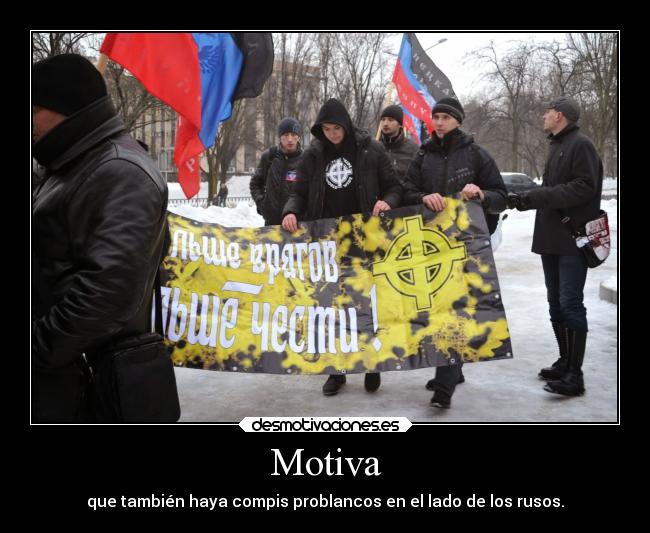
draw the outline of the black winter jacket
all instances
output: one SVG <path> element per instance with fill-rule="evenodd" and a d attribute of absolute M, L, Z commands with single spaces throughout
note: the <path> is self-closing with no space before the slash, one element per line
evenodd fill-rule
<path fill-rule="evenodd" d="M 304 153 L 298 166 L 297 179 L 292 192 L 283 212 L 283 217 L 290 213 L 295 214 L 299 220 L 314 220 L 323 218 L 326 192 L 326 165 L 328 161 L 328 152 L 333 146 L 323 132 L 322 126 L 326 123 L 333 123 L 342 126 L 346 133 L 340 153 L 346 155 L 352 163 L 354 171 L 353 185 L 357 203 L 361 212 L 371 212 L 378 200 L 383 200 L 393 208 L 399 207 L 401 202 L 402 188 L 389 159 L 381 144 L 370 137 L 367 132 L 355 128 L 344 105 L 336 99 L 329 99 L 321 108 L 311 131 L 312 135 L 316 138 Z"/>
<path fill-rule="evenodd" d="M 34 156 L 47 170 L 47 177 L 33 193 L 32 232 L 34 303 L 32 350 L 33 376 L 33 406 L 36 419 L 66 421 L 75 416 L 67 409 L 74 405 L 76 391 L 73 386 L 79 376 L 81 353 L 92 353 L 114 338 L 151 331 L 151 308 L 153 283 L 161 259 L 166 228 L 167 184 L 149 156 L 132 137 L 124 132 L 124 124 L 117 115 L 109 97 L 105 97 L 68 118 L 41 138 L 33 147 Z"/>
<path fill-rule="evenodd" d="M 577 228 L 599 214 L 602 188 L 603 172 L 602 162 L 591 140 L 580 132 L 578 125 L 572 124 L 554 136 L 550 135 L 550 150 L 544 172 L 543 186 L 528 193 L 531 208 L 537 209 L 532 247 L 532 252 L 540 254 L 571 255 L 579 255 L 579 251 L 569 229 L 561 222 L 563 215 L 561 210 L 565 210 L 564 214 L 570 216 Z"/>
<path fill-rule="evenodd" d="M 355 135 L 357 150 L 354 185 L 362 212 L 371 212 L 377 200 L 383 200 L 393 208 L 399 207 L 401 202 L 402 188 L 389 159 L 382 145 L 370 137 L 367 132 L 355 128 Z M 325 179 L 325 146 L 323 141 L 316 139 L 304 153 L 298 167 L 296 183 L 283 212 L 283 216 L 289 213 L 293 213 L 300 217 L 301 212 L 304 220 L 314 220 L 322 218 L 326 184 Z"/>
<path fill-rule="evenodd" d="M 392 162 L 398 178 L 401 182 L 404 180 L 410 164 L 414 157 L 417 153 L 419 148 L 414 142 L 406 137 L 401 127 L 399 134 L 395 137 L 391 138 L 381 135 L 381 141 Z"/>
<path fill-rule="evenodd" d="M 435 192 L 445 197 L 460 192 L 468 184 L 473 183 L 480 187 L 485 196 L 483 206 L 490 235 L 494 232 L 498 223 L 498 214 L 507 207 L 507 190 L 496 164 L 490 155 L 481 147 L 474 143 L 473 137 L 456 128 L 441 140 L 434 136 L 423 144 L 409 167 L 405 183 L 404 205 L 418 205 L 422 203 L 422 197 Z"/>
<path fill-rule="evenodd" d="M 266 225 L 277 225 L 282 223 L 282 213 L 289 196 L 293 183 L 287 180 L 287 173 L 296 171 L 302 152 L 301 148 L 291 154 L 286 154 L 278 147 L 272 147 L 262 154 L 259 164 L 250 182 L 251 195 L 257 206 L 258 213 L 264 217 Z"/>

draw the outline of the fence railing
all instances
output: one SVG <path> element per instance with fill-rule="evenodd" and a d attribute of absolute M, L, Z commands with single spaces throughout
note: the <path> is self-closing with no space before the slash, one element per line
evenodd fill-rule
<path fill-rule="evenodd" d="M 168 205 L 174 206 L 183 205 L 190 205 L 196 207 L 206 207 L 210 205 L 207 198 L 193 198 L 191 199 L 172 199 L 168 200 Z M 252 206 L 254 203 L 251 196 L 229 196 L 226 200 L 226 207 L 236 207 L 241 202 L 245 202 Z"/>

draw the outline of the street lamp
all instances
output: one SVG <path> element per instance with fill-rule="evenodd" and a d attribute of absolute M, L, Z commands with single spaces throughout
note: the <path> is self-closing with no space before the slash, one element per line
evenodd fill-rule
<path fill-rule="evenodd" d="M 449 39 L 445 38 L 441 38 L 441 39 L 431 46 L 426 49 L 425 48 L 425 53 L 426 52 L 439 44 L 446 42 Z"/>

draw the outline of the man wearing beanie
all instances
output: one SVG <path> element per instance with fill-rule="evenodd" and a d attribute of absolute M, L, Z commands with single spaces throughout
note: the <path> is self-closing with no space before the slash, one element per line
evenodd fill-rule
<path fill-rule="evenodd" d="M 257 206 L 258 213 L 264 217 L 265 225 L 279 225 L 282 221 L 282 213 L 296 178 L 296 170 L 302 154 L 301 142 L 302 128 L 297 120 L 291 117 L 286 117 L 278 124 L 278 132 L 279 144 L 270 148 L 263 153 L 254 175 L 251 179 L 250 184 L 251 195 Z"/>
<path fill-rule="evenodd" d="M 151 309 L 154 281 L 162 257 L 166 232 L 167 185 L 151 159 L 138 143 L 128 134 L 109 97 L 103 77 L 88 60 L 76 54 L 63 54 L 37 62 L 32 66 L 33 156 L 45 170 L 45 177 L 33 192 L 32 237 L 33 279 L 32 366 L 32 418 L 34 422 L 67 422 L 110 421 L 107 413 L 95 411 L 91 406 L 91 384 L 87 360 L 96 362 L 95 356 L 114 339 L 151 332 Z"/>
<path fill-rule="evenodd" d="M 382 146 L 367 133 L 354 127 L 345 106 L 337 99 L 330 99 L 321 108 L 311 132 L 315 139 L 305 152 L 298 167 L 296 184 L 284 209 L 282 225 L 285 230 L 295 233 L 298 229 L 298 220 L 314 220 L 324 218 L 335 218 L 353 214 L 370 212 L 374 215 L 400 206 L 403 189 Z M 323 394 L 327 396 L 335 395 L 346 382 L 345 374 L 331 374 L 323 387 Z M 375 392 L 380 385 L 380 374 L 376 372 L 365 374 L 365 387 L 368 392 Z"/>
<path fill-rule="evenodd" d="M 406 137 L 403 127 L 403 111 L 401 107 L 396 105 L 392 105 L 387 107 L 382 111 L 380 123 L 381 133 L 381 141 L 390 158 L 397 175 L 400 180 L 404 179 L 410 163 L 418 150 L 418 146 L 412 141 Z"/>
<path fill-rule="evenodd" d="M 443 98 L 436 103 L 432 110 L 433 123 L 435 128 L 434 134 L 421 148 L 409 167 L 405 184 L 405 204 L 412 205 L 423 204 L 434 211 L 443 211 L 446 197 L 460 192 L 465 200 L 478 199 L 482 204 L 490 235 L 495 231 L 498 221 L 498 213 L 506 208 L 507 192 L 498 168 L 490 155 L 481 147 L 475 144 L 473 137 L 463 132 L 460 127 L 465 117 L 464 109 L 458 100 L 451 98 Z M 426 388 L 435 392 L 430 404 L 439 408 L 449 408 L 456 384 L 464 382 L 461 363 L 436 368 L 436 376 L 426 384 Z"/>

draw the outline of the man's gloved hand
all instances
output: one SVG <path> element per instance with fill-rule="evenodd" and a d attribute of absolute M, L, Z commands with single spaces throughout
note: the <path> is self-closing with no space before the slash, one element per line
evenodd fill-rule
<path fill-rule="evenodd" d="M 508 193 L 507 205 L 509 209 L 516 209 L 520 211 L 523 211 L 531 209 L 529 196 L 524 193 L 522 194 L 512 193 Z"/>

